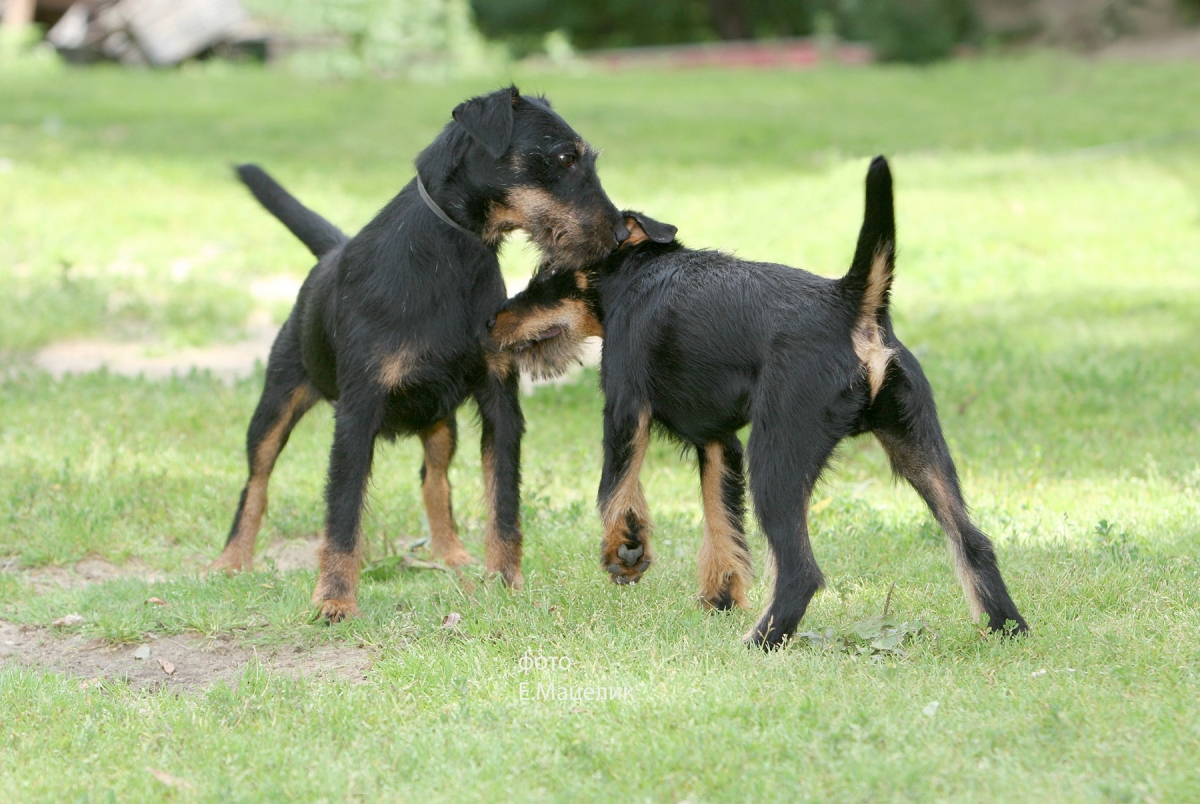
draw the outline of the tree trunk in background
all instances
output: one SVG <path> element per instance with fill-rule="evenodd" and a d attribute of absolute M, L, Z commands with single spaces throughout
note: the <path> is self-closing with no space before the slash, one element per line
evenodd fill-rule
<path fill-rule="evenodd" d="M 6 0 L 4 7 L 3 27 L 9 29 L 21 29 L 31 24 L 34 18 L 36 0 Z"/>
<path fill-rule="evenodd" d="M 712 25 L 723 41 L 751 39 L 751 31 L 748 4 L 746 0 L 706 0 Z"/>

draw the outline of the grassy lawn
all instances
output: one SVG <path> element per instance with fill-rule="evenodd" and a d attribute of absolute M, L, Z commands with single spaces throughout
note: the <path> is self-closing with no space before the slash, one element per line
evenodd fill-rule
<path fill-rule="evenodd" d="M 739 640 L 756 613 L 707 616 L 693 603 L 701 502 L 694 463 L 663 443 L 652 447 L 645 476 L 659 560 L 641 585 L 615 588 L 597 564 L 601 402 L 593 375 L 524 398 L 528 429 L 524 450 L 525 591 L 511 594 L 470 568 L 463 577 L 418 568 L 363 581 L 360 619 L 328 628 L 311 622 L 312 572 L 274 567 L 228 580 L 199 574 L 220 549 L 244 477 L 243 436 L 262 378 L 227 386 L 203 374 L 159 383 L 100 374 L 55 381 L 30 367 L 36 348 L 68 337 L 155 341 L 167 349 L 240 339 L 257 322 L 281 321 L 289 305 L 263 289 L 303 278 L 307 252 L 233 181 L 230 164 L 256 160 L 329 218 L 355 231 L 412 175 L 411 161 L 463 97 L 495 85 L 313 84 L 269 72 L 215 68 L 149 74 L 102 69 L 0 76 L 0 565 L 0 620 L 49 641 L 168 659 L 173 638 L 230 642 L 256 655 L 235 683 L 130 685 L 112 673 L 97 680 L 1 660 L 0 675 L 0 800 L 421 800 L 1186 801 L 1200 797 L 1200 169 L 1200 65 L 1098 63 L 1040 57 L 913 68 L 514 77 L 525 92 L 542 91 L 603 154 L 600 171 L 612 198 L 680 226 L 681 240 L 836 275 L 846 270 L 861 212 L 861 182 L 869 155 L 887 153 L 896 176 L 900 251 L 892 304 L 898 333 L 925 364 L 974 514 L 996 541 L 1003 573 L 1034 634 L 1018 643 L 984 636 L 970 621 L 938 529 L 909 488 L 894 486 L 875 442 L 848 442 L 814 499 L 813 546 L 829 582 L 800 627 L 814 635 L 772 656 L 745 651 Z M 322 526 L 321 487 L 333 422 L 325 405 L 300 424 L 278 466 L 260 546 L 310 539 Z M 380 447 L 365 530 L 375 560 L 423 533 L 416 442 Z M 461 449 L 450 474 L 467 549 L 482 556 L 483 505 L 474 412 L 463 409 Z M 356 678 L 272 672 L 272 657 L 333 647 L 370 656 Z M 889 613 L 912 630 L 898 651 L 873 649 L 855 631 L 881 612 L 892 588 Z M 37 579 L 86 559 L 130 571 L 103 583 L 47 585 Z M 770 592 L 762 538 L 755 535 L 757 608 Z M 533 258 L 516 243 L 504 253 L 507 274 L 528 273 Z M 577 700 L 539 700 L 538 683 L 575 691 Z M 523 657 L 566 657 L 553 667 L 526 668 Z M 583 699 L 594 688 L 619 692 L 612 701 Z M 83 621 L 49 630 L 52 621 L 75 612 Z"/>

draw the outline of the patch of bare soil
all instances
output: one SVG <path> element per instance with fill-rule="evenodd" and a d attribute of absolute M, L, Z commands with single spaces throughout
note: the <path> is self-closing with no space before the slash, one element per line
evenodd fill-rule
<path fill-rule="evenodd" d="M 275 539 L 255 562 L 255 569 L 263 569 L 269 560 L 279 572 L 287 572 L 304 569 L 317 569 L 318 552 L 321 542 L 321 535 L 312 535 L 306 538 L 288 539 Z"/>
<path fill-rule="evenodd" d="M 193 371 L 206 371 L 228 383 L 252 376 L 258 363 L 265 365 L 276 330 L 264 329 L 253 338 L 236 343 L 181 349 L 165 349 L 161 344 L 94 340 L 78 340 L 51 344 L 38 351 L 34 357 L 34 365 L 58 379 L 68 375 L 89 373 L 105 369 L 114 374 L 155 380 L 187 375 Z"/>
<path fill-rule="evenodd" d="M 0 572 L 19 574 L 33 586 L 36 595 L 56 589 L 77 587 L 119 579 L 135 578 L 151 582 L 164 579 L 165 575 L 154 570 L 144 562 L 135 558 L 120 566 L 99 557 L 90 556 L 69 567 L 49 566 L 21 569 L 16 557 L 0 558 Z"/>
<path fill-rule="evenodd" d="M 267 671 L 293 677 L 361 683 L 373 663 L 371 654 L 364 648 L 339 645 L 322 646 L 310 649 L 299 646 L 259 649 L 241 645 L 226 634 L 213 639 L 190 634 L 148 640 L 140 645 L 113 645 L 75 635 L 60 634 L 55 629 L 16 625 L 0 620 L 0 667 L 24 667 L 44 669 L 80 679 L 83 685 L 95 684 L 102 680 L 118 680 L 138 689 L 177 689 L 182 691 L 204 690 L 222 681 L 235 687 L 246 666 L 256 661 Z"/>
<path fill-rule="evenodd" d="M 1162 35 L 1145 37 L 1130 37 L 1117 40 L 1099 50 L 1097 56 L 1104 59 L 1163 61 L 1195 60 L 1200 61 L 1200 28 Z"/>

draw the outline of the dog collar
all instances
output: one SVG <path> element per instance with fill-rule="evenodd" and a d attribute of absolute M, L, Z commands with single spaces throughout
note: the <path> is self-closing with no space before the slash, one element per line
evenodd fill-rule
<path fill-rule="evenodd" d="M 448 225 L 457 230 L 476 239 L 481 239 L 478 234 L 462 226 L 456 222 L 442 209 L 435 203 L 428 193 L 418 172 L 416 176 L 416 182 L 418 191 L 421 198 L 428 208 L 441 220 Z"/>

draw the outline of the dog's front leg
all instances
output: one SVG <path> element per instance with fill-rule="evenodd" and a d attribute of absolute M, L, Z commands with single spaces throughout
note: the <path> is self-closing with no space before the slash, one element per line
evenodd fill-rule
<path fill-rule="evenodd" d="M 520 451 L 524 422 L 519 400 L 519 378 L 514 368 L 507 364 L 508 370 L 489 370 L 486 379 L 475 395 L 482 424 L 482 459 L 487 520 L 485 539 L 485 566 L 488 573 L 498 573 L 511 588 L 518 589 L 524 584 L 521 571 L 522 535 L 520 524 Z"/>
<path fill-rule="evenodd" d="M 748 610 L 747 592 L 752 579 L 751 559 L 744 531 L 745 505 L 745 484 L 743 466 L 743 450 L 737 435 L 733 433 L 723 441 L 715 441 L 698 448 L 705 523 L 703 538 L 698 557 L 701 605 L 708 609 L 726 610 L 736 607 Z"/>
<path fill-rule="evenodd" d="M 325 537 L 319 555 L 319 576 L 313 595 L 314 604 L 320 606 L 320 614 L 332 623 L 359 614 L 356 599 L 361 553 L 359 539 L 362 507 L 372 464 L 374 443 L 381 426 L 386 398 L 384 391 L 372 389 L 354 390 L 346 389 L 338 402 L 326 490 L 327 517 Z"/>
<path fill-rule="evenodd" d="M 615 583 L 624 584 L 638 581 L 652 561 L 649 538 L 652 525 L 644 493 L 640 480 L 640 474 L 650 434 L 650 412 L 648 407 L 642 407 L 634 413 L 607 402 L 604 415 L 604 438 L 605 458 L 598 500 L 604 531 L 600 559 Z"/>

